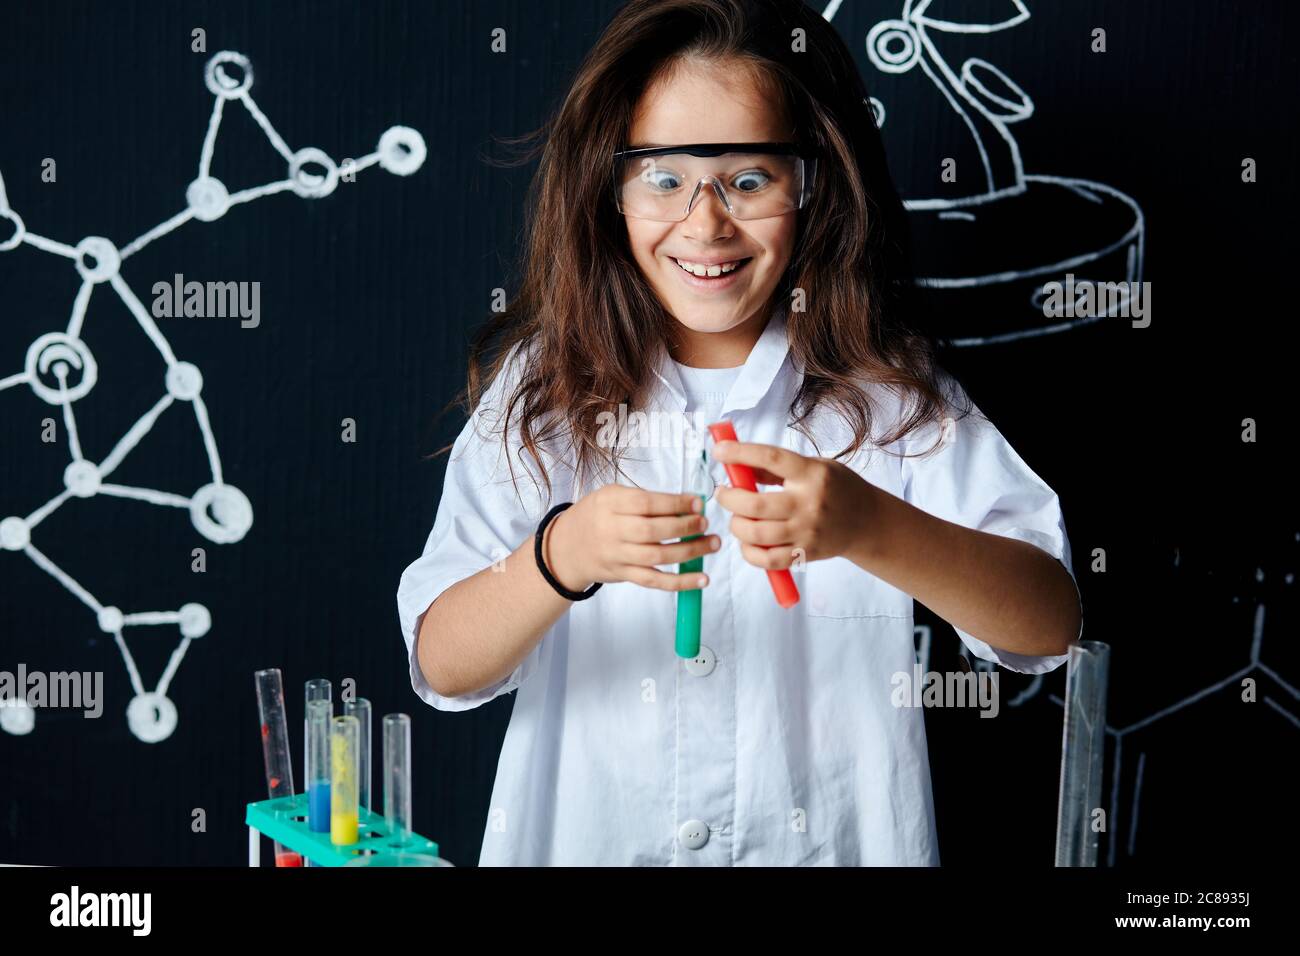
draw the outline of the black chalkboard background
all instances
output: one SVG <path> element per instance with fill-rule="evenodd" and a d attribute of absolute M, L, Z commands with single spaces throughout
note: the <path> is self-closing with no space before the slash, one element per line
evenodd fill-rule
<path fill-rule="evenodd" d="M 159 319 L 177 355 L 198 365 L 226 477 L 251 499 L 256 521 L 242 542 L 218 546 L 197 535 L 185 511 L 109 497 L 70 501 L 36 529 L 35 544 L 103 601 L 128 611 L 204 603 L 213 629 L 191 645 L 169 689 L 180 723 L 169 740 L 146 745 L 129 733 L 124 713 L 132 692 L 119 652 L 85 607 L 23 555 L 0 551 L 0 669 L 103 670 L 105 716 L 40 711 L 32 734 L 0 734 L 0 862 L 56 864 L 240 864 L 246 856 L 243 804 L 265 797 L 251 673 L 269 665 L 284 669 L 296 761 L 305 678 L 353 679 L 379 715 L 400 709 L 414 714 L 416 823 L 458 866 L 475 863 L 511 697 L 466 714 L 437 714 L 411 694 L 393 598 L 400 570 L 419 553 L 434 517 L 446 460 L 421 457 L 454 437 L 463 420 L 436 414 L 462 383 L 466 336 L 486 317 L 493 288 L 510 287 L 530 167 L 503 170 L 482 162 L 493 135 L 517 135 L 542 123 L 616 2 L 317 2 L 278 3 L 47 3 L 8 6 L 0 41 L 0 167 L 10 204 L 32 232 L 70 244 L 101 234 L 121 246 L 183 208 L 212 106 L 202 73 L 211 52 L 237 49 L 253 61 L 256 102 L 292 147 L 318 146 L 335 158 L 364 155 L 392 124 L 420 129 L 430 148 L 424 167 L 408 178 L 371 168 L 320 201 L 282 194 L 237 207 L 215 223 L 190 222 L 127 260 L 122 275 L 146 304 L 154 282 L 173 278 L 261 282 L 261 327 L 243 330 L 236 319 Z M 1034 98 L 1035 114 L 1014 128 L 1028 172 L 1095 179 L 1135 198 L 1146 215 L 1145 270 L 1153 295 L 1149 329 L 1116 318 L 1063 334 L 948 352 L 945 360 L 1029 463 L 1061 494 L 1084 598 L 1086 636 L 1112 645 L 1111 727 L 1128 728 L 1239 672 L 1259 646 L 1258 703 L 1241 703 L 1239 679 L 1171 714 L 1111 742 L 1104 788 L 1113 817 L 1103 862 L 1265 861 L 1300 837 L 1286 776 L 1300 742 L 1295 574 L 1300 526 L 1294 502 L 1291 216 L 1296 204 L 1295 3 L 1164 0 L 1028 0 L 1032 19 L 998 35 L 958 39 L 957 52 L 993 61 Z M 1040 682 L 1006 672 L 1002 696 L 1028 695 L 996 721 L 957 711 L 927 713 L 942 858 L 948 866 L 1052 864 L 1064 669 Z M 84 334 L 99 363 L 99 384 L 75 409 L 85 454 L 99 458 L 162 395 L 162 361 L 116 297 L 103 285 L 92 296 Z M 903 4 L 844 1 L 833 20 L 889 110 L 882 130 L 904 196 L 932 195 L 954 118 L 870 64 L 866 32 Z M 19 370 L 31 341 L 66 324 L 79 281 L 69 262 L 26 246 L 0 254 L 0 379 Z M 29 513 L 61 490 L 68 445 L 40 442 L 41 420 L 58 412 L 23 386 L 0 391 L 0 516 Z M 116 482 L 189 493 L 208 480 L 200 437 L 186 408 L 172 408 L 115 474 Z M 283 163 L 242 110 L 226 111 L 212 172 L 234 187 L 283 179 Z M 176 627 L 128 628 L 126 638 L 149 688 L 177 645 Z M 957 667 L 957 638 L 937 626 L 932 666 Z M 958 334 L 991 318 L 958 306 L 944 320 Z M 1005 19 L 1009 3 L 949 4 L 979 18 Z M 999 237 L 1011 249 L 1051 239 L 1023 232 Z M 207 548 L 207 573 L 191 573 L 192 548 Z M 490 52 L 493 28 L 507 30 L 508 53 Z M 190 51 L 192 29 L 206 29 L 208 54 Z M 1258 161 L 1258 183 L 1242 183 L 1243 158 Z M 1107 53 L 1090 52 L 1093 29 L 1106 29 Z M 357 442 L 340 441 L 342 419 L 356 420 Z M 57 161 L 57 182 L 41 182 L 44 158 Z M 1243 418 L 1257 422 L 1258 441 L 1242 442 Z M 206 811 L 206 833 L 191 830 L 195 809 Z M 1107 571 L 1089 570 L 1100 547 Z M 1084 225 L 1054 222 L 1060 236 Z"/>

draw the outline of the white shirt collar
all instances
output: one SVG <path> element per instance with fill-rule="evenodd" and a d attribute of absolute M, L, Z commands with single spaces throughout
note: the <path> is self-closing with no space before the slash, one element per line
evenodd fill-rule
<path fill-rule="evenodd" d="M 726 418 L 731 412 L 753 408 L 770 391 L 789 352 L 789 345 L 786 327 L 787 304 L 781 300 L 774 308 L 771 316 L 730 390 L 719 415 L 719 419 Z M 663 384 L 651 398 L 651 404 L 658 404 L 683 412 L 687 404 L 687 396 L 677 368 L 665 349 L 661 349 L 657 368 L 651 370 Z"/>

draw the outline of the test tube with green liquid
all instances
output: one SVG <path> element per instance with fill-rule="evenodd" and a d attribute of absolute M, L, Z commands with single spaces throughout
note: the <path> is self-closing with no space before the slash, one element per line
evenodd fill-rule
<path fill-rule="evenodd" d="M 678 657 L 688 659 L 699 655 L 702 612 L 702 589 L 678 591 L 675 648 Z M 715 488 L 702 441 L 687 443 L 683 492 L 697 495 L 702 502 L 701 515 Z M 678 574 L 698 573 L 703 572 L 703 555 L 679 563 Z M 697 534 L 683 537 L 682 541 L 693 540 L 701 536 Z"/>

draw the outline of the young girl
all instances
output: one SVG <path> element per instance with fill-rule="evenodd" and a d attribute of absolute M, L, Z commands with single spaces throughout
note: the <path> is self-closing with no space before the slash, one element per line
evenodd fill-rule
<path fill-rule="evenodd" d="M 950 621 L 973 654 L 1025 674 L 1059 667 L 1082 625 L 1059 500 L 937 366 L 910 304 L 904 216 L 858 72 L 837 32 L 798 0 L 631 0 L 601 35 L 549 129 L 530 210 L 528 259 L 519 297 L 476 340 L 469 373 L 470 419 L 452 447 L 440 507 L 423 555 L 404 572 L 397 597 L 415 692 L 438 710 L 462 711 L 517 690 L 499 765 L 479 863 L 545 865 L 938 864 L 922 710 L 897 704 L 898 675 L 913 674 L 913 597 Z M 740 441 L 710 447 L 715 462 L 753 465 L 762 491 L 727 488 L 721 463 L 712 466 L 719 487 L 703 508 L 684 482 L 699 454 L 685 426 L 724 419 L 734 422 Z M 703 588 L 700 654 L 685 661 L 674 652 L 677 591 Z M 802 599 L 788 610 L 777 605 L 765 570 L 792 568 Z M 488 343 L 500 341 L 482 393 L 478 367 Z M 704 573 L 678 573 L 678 564 L 702 555 Z"/>

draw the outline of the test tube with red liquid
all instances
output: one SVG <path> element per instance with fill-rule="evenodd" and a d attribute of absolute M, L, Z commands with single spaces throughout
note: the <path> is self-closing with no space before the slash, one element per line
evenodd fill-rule
<path fill-rule="evenodd" d="M 790 608 L 799 601 L 799 593 L 789 569 L 767 570 L 767 575 L 774 594 L 779 605 L 784 608 Z M 756 479 L 751 467 L 743 464 L 733 463 L 724 463 L 728 478 L 733 487 L 749 491 L 757 491 Z M 738 441 L 732 422 L 724 420 L 707 426 L 715 442 L 730 440 Z"/>
<path fill-rule="evenodd" d="M 278 667 L 255 672 L 255 682 L 258 702 L 261 737 L 269 799 L 290 796 L 294 793 L 293 774 L 281 675 Z M 304 864 L 301 855 L 275 842 L 275 866 L 280 867 L 300 867 Z"/>

